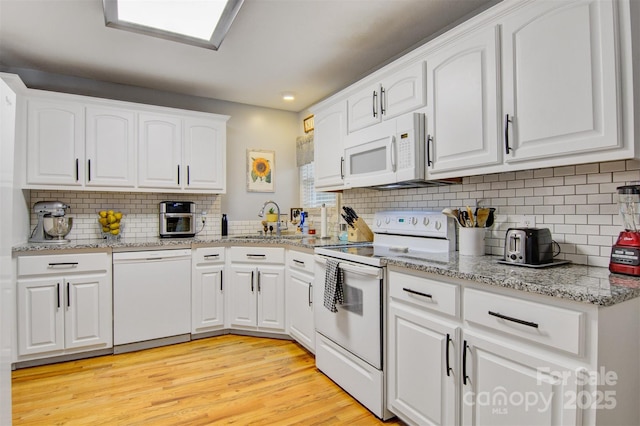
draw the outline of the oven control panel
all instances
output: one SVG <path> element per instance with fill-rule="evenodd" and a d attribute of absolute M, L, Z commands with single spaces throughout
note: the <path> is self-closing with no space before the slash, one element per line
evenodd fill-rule
<path fill-rule="evenodd" d="M 439 211 L 383 211 L 375 213 L 372 229 L 373 233 L 385 234 L 404 235 L 419 236 L 450 239 L 455 237 L 455 225 L 452 218 L 446 216 Z"/>

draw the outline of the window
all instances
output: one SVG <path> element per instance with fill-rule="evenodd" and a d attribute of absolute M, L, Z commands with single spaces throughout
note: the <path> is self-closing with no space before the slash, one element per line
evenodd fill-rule
<path fill-rule="evenodd" d="M 335 206 L 336 202 L 336 194 L 324 192 L 316 192 L 314 188 L 314 163 L 312 162 L 299 167 L 300 190 L 301 202 L 303 208 L 321 207 L 323 203 L 328 207 L 331 206 Z"/>

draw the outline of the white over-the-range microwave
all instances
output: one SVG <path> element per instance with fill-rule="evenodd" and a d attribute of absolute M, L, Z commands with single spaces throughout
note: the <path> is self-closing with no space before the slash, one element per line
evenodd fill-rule
<path fill-rule="evenodd" d="M 428 155 L 425 138 L 425 116 L 421 113 L 410 113 L 377 124 L 350 134 L 346 137 L 345 160 L 345 171 L 344 184 L 346 188 L 365 187 L 371 187 L 379 189 L 387 189 L 439 185 L 453 183 L 457 180 L 445 180 L 429 181 L 425 180 L 427 159 Z"/>

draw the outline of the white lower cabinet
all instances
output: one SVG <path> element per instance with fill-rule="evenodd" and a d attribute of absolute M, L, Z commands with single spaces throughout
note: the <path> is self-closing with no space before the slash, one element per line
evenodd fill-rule
<path fill-rule="evenodd" d="M 289 335 L 306 348 L 313 353 L 315 352 L 315 332 L 313 306 L 313 276 L 314 261 L 313 254 L 290 250 L 287 253 L 286 298 L 286 312 L 287 328 Z"/>
<path fill-rule="evenodd" d="M 458 280 L 447 282 L 437 275 L 388 267 L 387 362 L 387 408 L 408 424 L 421 425 L 573 425 L 640 424 L 640 414 L 637 402 L 626 390 L 640 386 L 640 345 L 636 342 L 640 331 L 640 300 L 635 299 L 608 307 L 570 301 Z"/>
<path fill-rule="evenodd" d="M 285 255 L 284 248 L 250 247 L 232 247 L 229 252 L 230 263 L 229 270 L 229 283 L 227 287 L 227 321 L 230 328 L 235 328 L 280 333 L 284 333 L 286 328 L 285 319 L 285 276 L 284 269 Z"/>
<path fill-rule="evenodd" d="M 106 253 L 42 256 L 27 256 L 18 258 L 17 302 L 18 348 L 18 361 L 66 354 L 112 347 L 112 285 L 110 256 Z"/>
<path fill-rule="evenodd" d="M 224 289 L 225 247 L 208 247 L 206 248 L 198 248 L 192 251 L 192 290 L 191 313 L 192 317 L 191 328 L 192 334 L 214 331 L 224 328 Z"/>
<path fill-rule="evenodd" d="M 432 319 L 415 307 L 391 300 L 389 304 L 387 368 L 387 398 L 389 410 L 395 413 L 405 421 L 418 425 L 436 424 L 441 425 L 458 425 L 457 406 L 458 389 L 456 385 L 458 378 L 459 327 L 452 323 Z"/>

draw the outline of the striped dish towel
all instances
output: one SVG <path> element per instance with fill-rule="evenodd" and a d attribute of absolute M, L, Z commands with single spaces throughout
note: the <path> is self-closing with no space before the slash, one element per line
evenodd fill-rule
<path fill-rule="evenodd" d="M 340 304 L 344 303 L 344 297 L 342 284 L 343 280 L 343 271 L 340 269 L 338 260 L 331 259 L 327 259 L 326 266 L 324 298 L 324 306 L 332 312 L 337 312 L 336 304 Z"/>

